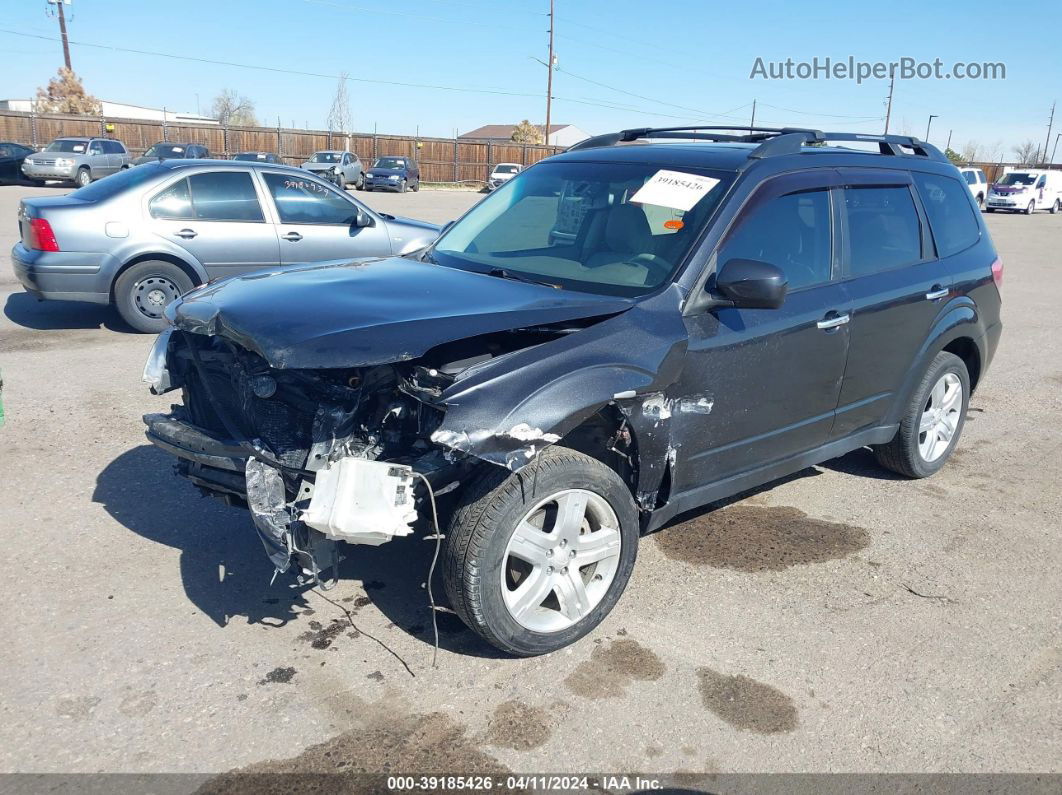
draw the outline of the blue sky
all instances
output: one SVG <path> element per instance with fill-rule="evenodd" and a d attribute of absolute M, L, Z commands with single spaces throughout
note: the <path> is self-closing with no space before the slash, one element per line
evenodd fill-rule
<path fill-rule="evenodd" d="M 1023 4 L 1017 21 L 1011 6 L 977 0 L 931 7 L 829 2 L 720 3 L 713 0 L 558 0 L 553 121 L 572 123 L 591 133 L 642 125 L 747 123 L 754 97 L 758 101 L 757 122 L 881 133 L 888 80 L 750 80 L 754 59 L 800 61 L 821 58 L 894 61 L 905 55 L 923 61 L 1005 61 L 1006 80 L 897 80 L 890 131 L 924 136 L 929 114 L 935 114 L 930 139 L 942 147 L 951 129 L 954 149 L 973 139 L 995 155 L 1028 138 L 1043 143 L 1051 102 L 1062 95 L 1062 60 L 1053 41 L 1062 21 L 1062 5 L 1054 2 Z M 544 120 L 546 70 L 535 58 L 546 60 L 547 0 L 390 0 L 180 0 L 74 0 L 68 9 L 71 40 L 326 75 L 347 72 L 355 78 L 502 92 L 483 93 L 361 82 L 349 83 L 355 129 L 366 131 L 449 136 L 488 123 Z M 207 109 L 218 90 L 232 88 L 254 100 L 261 121 L 322 128 L 335 88 L 335 78 L 294 75 L 73 45 L 72 63 L 90 91 L 103 99 L 182 110 Z M 27 98 L 62 64 L 59 43 L 0 32 L 0 98 Z M 3 0 L 0 28 L 24 34 L 56 37 L 58 24 L 46 15 L 46 0 Z M 1062 102 L 1054 129 L 1062 132 Z"/>

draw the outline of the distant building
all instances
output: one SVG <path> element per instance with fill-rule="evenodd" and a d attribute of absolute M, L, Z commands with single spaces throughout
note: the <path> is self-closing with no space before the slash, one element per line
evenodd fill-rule
<path fill-rule="evenodd" d="M 210 124 L 217 125 L 218 121 L 213 118 L 193 113 L 179 112 L 101 100 L 102 112 L 103 117 L 159 121 Z M 30 112 L 34 110 L 35 100 L 27 99 L 0 100 L 0 110 Z"/>
<path fill-rule="evenodd" d="M 458 139 L 511 143 L 512 135 L 516 125 L 490 124 L 460 135 Z M 564 124 L 552 124 L 546 144 L 567 147 L 588 138 L 590 134 L 572 125 Z M 535 125 L 542 135 L 545 129 L 545 125 Z"/>

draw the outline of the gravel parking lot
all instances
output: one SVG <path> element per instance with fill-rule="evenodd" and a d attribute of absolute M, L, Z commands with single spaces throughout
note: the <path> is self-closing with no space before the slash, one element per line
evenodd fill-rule
<path fill-rule="evenodd" d="M 245 513 L 200 496 L 143 437 L 141 414 L 168 408 L 168 397 L 151 397 L 139 379 L 151 338 L 131 333 L 106 307 L 37 302 L 15 285 L 7 253 L 14 242 L 18 199 L 59 189 L 0 187 L 0 362 L 6 423 L 0 430 L 0 529 L 8 547 L 0 655 L 0 769 L 7 771 L 217 772 L 247 767 L 265 772 L 332 768 L 340 757 L 365 770 L 562 772 L 619 770 L 652 772 L 827 771 L 1062 772 L 1062 337 L 1058 329 L 1062 296 L 1062 215 L 987 216 L 1005 265 L 1003 338 L 995 363 L 973 400 L 960 448 L 943 472 L 926 481 L 905 481 L 876 467 L 869 453 L 858 451 L 645 537 L 628 593 L 598 631 L 559 654 L 528 660 L 501 658 L 451 616 L 442 616 L 439 668 L 431 669 L 431 625 L 422 588 L 431 546 L 411 536 L 377 548 L 351 548 L 339 587 L 327 593 L 298 591 L 270 579 L 271 569 Z M 378 210 L 442 222 L 457 216 L 481 195 L 427 190 L 416 194 L 357 194 Z"/>

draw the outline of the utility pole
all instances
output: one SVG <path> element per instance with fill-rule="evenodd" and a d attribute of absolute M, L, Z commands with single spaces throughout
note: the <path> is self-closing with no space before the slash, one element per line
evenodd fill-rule
<path fill-rule="evenodd" d="M 749 129 L 750 134 L 752 133 L 755 125 L 756 103 L 755 97 L 752 106 L 752 110 Z"/>
<path fill-rule="evenodd" d="M 1053 164 L 1054 162 L 1056 152 L 1058 146 L 1059 138 L 1062 138 L 1062 133 L 1057 133 L 1054 145 L 1052 149 L 1052 154 L 1050 163 Z"/>
<path fill-rule="evenodd" d="M 952 137 L 953 130 L 949 128 L 949 132 L 946 147 L 946 151 L 951 149 L 950 148 L 950 144 Z"/>
<path fill-rule="evenodd" d="M 547 68 L 547 81 L 546 116 L 545 124 L 544 143 L 548 145 L 550 132 L 551 120 L 552 78 L 555 60 L 554 49 L 554 27 L 555 23 L 554 10 L 554 0 L 550 0 L 549 22 L 549 48 Z"/>
<path fill-rule="evenodd" d="M 63 48 L 65 66 L 68 70 L 72 70 L 69 45 L 65 17 L 63 6 L 69 4 L 70 0 L 48 0 L 49 4 L 56 6 Z"/>
<path fill-rule="evenodd" d="M 889 126 L 891 114 L 891 108 L 893 96 L 894 84 L 894 73 L 890 75 L 889 90 L 887 100 L 887 105 L 884 134 L 887 135 L 889 130 Z"/>
<path fill-rule="evenodd" d="M 930 114 L 928 119 L 925 139 L 928 143 L 931 124 L 933 119 L 940 116 L 936 114 Z"/>
<path fill-rule="evenodd" d="M 1047 133 L 1047 136 L 1043 150 L 1044 157 L 1046 158 L 1047 149 L 1050 143 L 1050 137 L 1053 125 L 1053 120 L 1055 109 L 1055 102 L 1052 103 Z"/>

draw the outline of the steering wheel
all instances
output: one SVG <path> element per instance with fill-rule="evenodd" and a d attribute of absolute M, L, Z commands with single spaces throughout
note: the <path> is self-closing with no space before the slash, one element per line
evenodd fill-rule
<path fill-rule="evenodd" d="M 648 270 L 655 270 L 659 273 L 660 277 L 657 281 L 658 283 L 667 278 L 670 274 L 673 266 L 663 258 L 651 253 L 641 253 L 630 259 L 624 260 L 624 264 L 629 264 L 642 266 L 646 266 Z"/>

